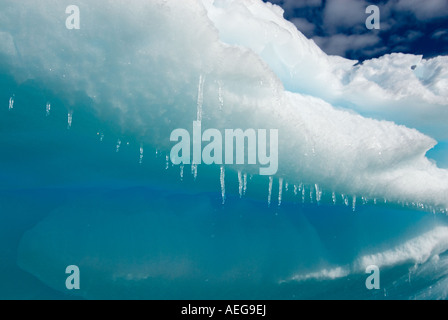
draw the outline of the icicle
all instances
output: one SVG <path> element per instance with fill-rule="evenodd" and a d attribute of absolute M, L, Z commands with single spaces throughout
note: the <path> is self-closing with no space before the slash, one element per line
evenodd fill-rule
<path fill-rule="evenodd" d="M 319 189 L 319 185 L 317 184 L 315 184 L 316 196 L 316 202 L 319 204 L 321 200 L 322 195 L 322 191 Z"/>
<path fill-rule="evenodd" d="M 352 208 L 354 213 L 356 210 L 356 204 L 357 198 L 355 194 L 353 197 L 352 204 Z"/>
<path fill-rule="evenodd" d="M 220 169 L 220 178 L 221 190 L 222 200 L 222 204 L 225 204 L 226 197 L 225 192 L 226 194 L 225 185 L 225 170 L 224 166 L 221 166 Z"/>
<path fill-rule="evenodd" d="M 268 206 L 272 205 L 271 204 L 272 190 L 273 182 L 273 178 L 271 175 L 269 178 L 268 198 Z"/>
<path fill-rule="evenodd" d="M 104 136 L 105 135 L 101 132 L 97 132 L 97 136 L 99 136 L 99 141 L 102 142 L 103 142 Z"/>
<path fill-rule="evenodd" d="M 241 170 L 238 170 L 238 182 L 239 186 L 238 191 L 239 189 L 239 194 L 240 198 L 242 198 L 243 192 L 243 181 L 242 174 Z"/>
<path fill-rule="evenodd" d="M 139 150 L 140 150 L 139 160 L 139 164 L 142 164 L 143 162 L 144 152 L 143 145 L 141 145 Z"/>
<path fill-rule="evenodd" d="M 278 206 L 281 206 L 282 201 L 283 185 L 283 178 L 279 178 L 279 189 L 278 202 Z"/>
<path fill-rule="evenodd" d="M 334 192 L 332 192 L 332 197 L 333 205 L 336 205 L 337 200 L 336 197 L 336 193 Z"/>
<path fill-rule="evenodd" d="M 119 151 L 121 146 L 121 142 L 122 143 L 120 139 L 117 140 L 116 150 L 117 154 Z"/>
<path fill-rule="evenodd" d="M 14 94 L 11 98 L 10 96 L 9 103 L 9 109 L 8 109 L 9 111 L 13 109 L 14 107 Z"/>
<path fill-rule="evenodd" d="M 48 117 L 50 114 L 51 108 L 51 104 L 48 102 L 47 101 L 46 108 L 46 116 Z"/>
<path fill-rule="evenodd" d="M 247 187 L 247 173 L 244 173 L 243 176 L 243 195 L 246 195 Z"/>
<path fill-rule="evenodd" d="M 285 187 L 285 191 L 288 192 L 289 187 L 289 183 L 287 182 L 286 181 Z"/>
<path fill-rule="evenodd" d="M 314 198 L 313 191 L 312 187 L 310 187 L 310 194 L 309 195 L 310 199 L 310 203 L 313 203 L 314 202 Z"/>
<path fill-rule="evenodd" d="M 71 111 L 68 114 L 67 118 L 68 124 L 67 129 L 70 129 L 72 125 L 73 115 Z"/>
<path fill-rule="evenodd" d="M 182 163 L 180 166 L 180 175 L 181 181 L 183 181 L 184 175 L 184 166 Z"/>
<path fill-rule="evenodd" d="M 377 203 L 377 199 L 375 197 L 373 201 L 374 203 L 375 206 Z"/>
<path fill-rule="evenodd" d="M 222 112 L 224 105 L 224 101 L 222 91 L 222 82 L 220 81 L 218 81 L 218 94 L 219 106 L 219 110 L 221 110 Z"/>
<path fill-rule="evenodd" d="M 195 164 L 191 164 L 191 172 L 195 181 L 196 181 L 197 177 L 198 170 L 198 166 Z"/>
<path fill-rule="evenodd" d="M 305 203 L 305 195 L 306 193 L 304 185 L 302 188 L 302 203 Z"/>
<path fill-rule="evenodd" d="M 170 160 L 169 156 L 166 156 L 166 163 L 165 170 L 168 170 L 169 166 L 169 160 Z"/>
<path fill-rule="evenodd" d="M 363 196 L 362 199 L 362 204 L 364 205 L 368 204 L 368 199 L 367 198 Z"/>
<path fill-rule="evenodd" d="M 345 206 L 349 206 L 349 202 L 348 197 L 343 194 L 341 194 L 342 199 L 345 205 Z"/>
<path fill-rule="evenodd" d="M 199 80 L 198 89 L 197 109 L 197 121 L 202 121 L 202 116 L 203 98 L 203 94 L 205 78 L 201 73 Z"/>
<path fill-rule="evenodd" d="M 298 194 L 298 189 L 297 185 L 294 185 L 294 191 L 293 191 L 295 196 L 299 195 Z"/>

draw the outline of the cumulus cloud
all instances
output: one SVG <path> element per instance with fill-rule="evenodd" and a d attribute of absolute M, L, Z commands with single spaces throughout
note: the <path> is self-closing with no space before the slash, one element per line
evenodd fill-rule
<path fill-rule="evenodd" d="M 371 50 L 373 46 L 379 44 L 382 40 L 376 35 L 372 34 L 354 35 L 337 34 L 330 37 L 314 37 L 313 39 L 323 50 L 329 54 L 345 56 L 348 51 L 363 51 L 368 49 Z"/>
<path fill-rule="evenodd" d="M 290 20 L 292 21 L 291 22 L 295 24 L 298 29 L 307 36 L 312 36 L 314 33 L 316 25 L 312 23 L 307 20 L 308 19 L 302 18 L 294 18 Z"/>
<path fill-rule="evenodd" d="M 285 11 L 285 17 L 294 23 L 300 31 L 313 40 L 325 51 L 330 54 L 338 54 L 352 59 L 365 60 L 390 52 L 404 52 L 422 54 L 428 57 L 448 54 L 448 31 L 445 27 L 448 23 L 448 0 L 383 0 L 379 1 L 369 0 L 305 0 L 301 1 L 293 0 L 273 0 L 272 2 L 282 6 Z M 365 12 L 367 7 L 373 3 L 380 8 L 381 30 L 368 30 L 364 24 L 369 15 Z"/>
<path fill-rule="evenodd" d="M 441 39 L 446 38 L 444 39 L 448 38 L 448 29 L 443 29 L 445 30 L 436 30 L 431 36 L 431 38 L 436 39 Z"/>
<path fill-rule="evenodd" d="M 389 39 L 389 44 L 393 50 L 393 51 L 398 52 L 409 51 L 409 46 L 410 44 L 424 36 L 424 33 L 419 31 L 413 30 L 411 30 L 402 35 L 392 35 Z"/>
<path fill-rule="evenodd" d="M 323 13 L 324 19 L 324 24 L 327 30 L 331 32 L 347 29 L 350 29 L 357 26 L 365 29 L 365 24 L 366 16 L 365 11 L 368 6 L 367 2 L 363 0 L 333 0 L 327 2 Z"/>
<path fill-rule="evenodd" d="M 280 4 L 285 10 L 302 9 L 300 8 L 315 7 L 319 7 L 323 5 L 323 1 L 321 0 L 303 0 L 299 1 L 295 0 L 286 0 L 282 1 L 276 0 L 278 1 L 269 1 L 273 3 Z"/>
<path fill-rule="evenodd" d="M 415 15 L 417 19 L 421 20 L 425 20 L 446 17 L 448 14 L 448 1 L 444 0 L 427 0 L 423 1 L 419 0 L 399 0 L 396 6 L 396 11 L 407 11 L 411 12 Z"/>

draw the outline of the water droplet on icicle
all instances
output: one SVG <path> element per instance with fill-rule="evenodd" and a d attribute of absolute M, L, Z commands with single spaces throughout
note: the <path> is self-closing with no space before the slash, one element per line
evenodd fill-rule
<path fill-rule="evenodd" d="M 225 192 L 226 194 L 225 185 L 225 170 L 224 166 L 221 166 L 220 169 L 220 180 L 221 190 L 222 200 L 222 204 L 225 204 L 226 197 Z"/>
<path fill-rule="evenodd" d="M 272 205 L 271 204 L 272 191 L 273 183 L 273 178 L 271 175 L 269 178 L 268 196 L 268 206 Z"/>

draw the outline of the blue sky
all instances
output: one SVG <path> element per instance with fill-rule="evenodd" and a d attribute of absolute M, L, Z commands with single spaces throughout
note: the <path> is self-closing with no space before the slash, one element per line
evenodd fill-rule
<path fill-rule="evenodd" d="M 439 55 L 448 55 L 448 0 L 310 0 L 270 0 L 270 2 L 280 5 L 285 11 L 285 18 L 293 22 L 308 38 L 312 38 L 325 52 L 359 60 L 363 60 L 376 57 L 393 52 L 400 52 L 418 54 L 422 54 L 427 58 Z M 376 4 L 380 9 L 381 30 L 368 30 L 364 24 L 369 15 L 364 12 L 369 4 Z"/>

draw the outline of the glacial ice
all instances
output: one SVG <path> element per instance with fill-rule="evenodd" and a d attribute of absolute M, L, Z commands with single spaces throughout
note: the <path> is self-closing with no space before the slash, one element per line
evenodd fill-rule
<path fill-rule="evenodd" d="M 204 128 L 229 129 L 279 129 L 279 169 L 276 177 L 270 177 L 263 189 L 270 205 L 279 182 L 277 211 L 287 207 L 285 181 L 294 186 L 294 193 L 302 203 L 321 203 L 326 191 L 334 204 L 359 207 L 356 196 L 370 199 L 444 208 L 448 208 L 448 171 L 440 168 L 426 157 L 427 151 L 446 138 L 448 63 L 447 56 L 427 60 L 415 55 L 393 54 L 361 63 L 326 54 L 285 19 L 281 7 L 257 0 L 193 0 L 77 1 L 83 22 L 80 30 L 66 30 L 65 25 L 65 4 L 55 0 L 29 1 L 3 0 L 0 4 L 0 71 L 20 83 L 33 82 L 58 96 L 67 108 L 63 121 L 67 128 L 83 126 L 76 116 L 85 108 L 92 108 L 105 127 L 96 129 L 101 142 L 113 128 L 117 134 L 112 142 L 121 156 L 125 148 L 120 137 L 134 137 L 137 142 L 135 161 L 151 163 L 150 149 L 167 156 L 171 147 L 169 137 L 173 129 L 190 127 L 192 121 L 199 120 Z M 96 208 L 90 204 L 63 207 L 25 234 L 20 245 L 19 265 L 51 286 L 61 290 L 56 271 L 68 260 L 78 259 L 83 268 L 108 285 L 117 281 L 126 287 L 128 282 L 148 281 L 139 288 L 143 295 L 154 285 L 164 288 L 164 281 L 183 280 L 188 290 L 191 283 L 227 284 L 241 279 L 256 282 L 267 275 L 277 281 L 291 274 L 294 280 L 344 277 L 348 272 L 359 271 L 360 266 L 316 268 L 327 256 L 334 239 L 325 239 L 313 219 L 307 215 L 270 217 L 258 206 L 240 199 L 236 209 L 250 216 L 232 215 L 231 172 L 237 172 L 236 191 L 242 198 L 248 188 L 248 177 L 259 170 L 249 166 L 217 168 L 216 185 L 229 221 L 215 214 L 217 210 L 208 197 L 172 195 L 153 206 L 133 206 L 138 212 L 125 214 L 116 207 Z M 442 228 L 358 260 L 381 263 L 385 266 L 428 259 L 446 251 L 446 229 Z M 376 222 L 374 218 L 356 217 L 351 213 L 349 223 L 362 221 L 364 227 Z M 104 296 L 108 291 L 94 286 L 86 297 Z M 188 180 L 182 164 L 175 172 L 177 180 Z M 230 252 L 227 242 L 230 238 L 243 245 Z M 171 167 L 168 158 L 161 159 L 167 170 Z M 191 166 L 191 172 L 196 179 L 199 168 Z M 80 98 L 92 102 L 86 105 L 77 104 Z M 48 261 L 35 259 L 36 255 L 48 257 Z M 254 270 L 253 274 L 242 274 L 242 270 Z M 15 107 L 13 96 L 8 108 Z M 185 240 L 171 235 L 187 236 Z M 147 197 L 158 194 L 152 190 Z"/>
<path fill-rule="evenodd" d="M 389 120 L 422 130 L 436 138 L 446 139 L 448 135 L 445 126 L 448 115 L 448 93 L 446 89 L 448 82 L 448 57 L 440 56 L 428 60 L 418 55 L 395 53 L 361 63 L 336 56 L 328 56 L 311 40 L 307 39 L 292 23 L 284 20 L 282 8 L 257 1 L 222 1 L 204 0 L 208 16 L 219 31 L 220 40 L 228 44 L 249 48 L 265 61 L 274 72 L 288 91 L 319 97 L 336 106 L 355 110 L 366 116 Z M 424 114 L 425 122 L 420 118 Z"/>
<path fill-rule="evenodd" d="M 332 279 L 341 278 L 357 272 L 362 273 L 367 266 L 375 265 L 381 268 L 385 268 L 401 264 L 411 263 L 417 266 L 425 263 L 431 258 L 436 259 L 442 253 L 448 250 L 448 228 L 439 226 L 419 236 L 409 240 L 391 249 L 381 252 L 363 255 L 357 258 L 351 266 L 334 266 L 331 268 L 327 268 L 309 273 L 298 273 L 286 280 L 282 280 L 279 282 L 298 281 L 303 281 L 311 279 Z"/>
<path fill-rule="evenodd" d="M 198 118 L 203 120 L 203 126 L 219 129 L 230 128 L 280 128 L 278 175 L 296 183 L 318 184 L 321 188 L 347 194 L 356 194 L 399 201 L 430 203 L 435 206 L 448 207 L 448 175 L 446 170 L 439 169 L 425 157 L 425 153 L 436 145 L 436 141 L 418 131 L 386 121 L 366 118 L 347 109 L 425 129 L 430 120 L 433 136 L 444 138 L 447 100 L 446 85 L 448 64 L 444 56 L 425 61 L 418 56 L 395 54 L 365 62 L 355 67 L 355 61 L 327 55 L 283 18 L 279 7 L 256 0 L 234 1 L 136 1 L 131 5 L 118 1 L 79 2 L 84 22 L 81 30 L 67 30 L 61 23 L 65 11 L 62 4 L 54 0 L 33 3 L 2 0 L 0 17 L 2 37 L 16 49 L 2 46 L 0 68 L 20 81 L 33 79 L 65 96 L 68 105 L 80 91 L 94 102 L 95 110 L 105 122 L 117 123 L 124 131 L 140 137 L 142 143 L 152 145 L 165 152 L 169 150 L 169 132 L 177 128 L 188 128 L 191 121 Z M 72 111 L 68 115 L 68 128 L 72 125 Z M 426 123 L 417 123 L 423 111 Z M 82 106 L 72 105 L 73 111 Z M 249 166 L 245 171 L 254 172 Z"/>

